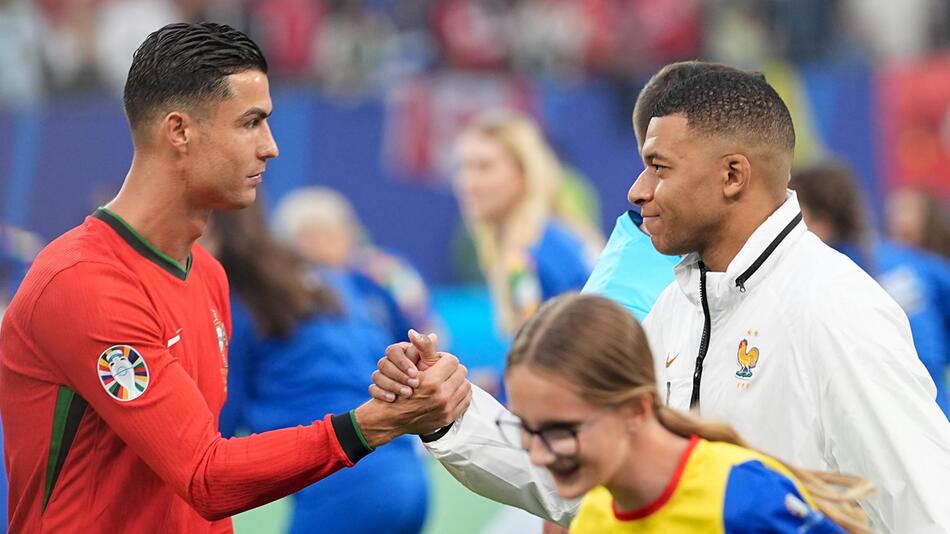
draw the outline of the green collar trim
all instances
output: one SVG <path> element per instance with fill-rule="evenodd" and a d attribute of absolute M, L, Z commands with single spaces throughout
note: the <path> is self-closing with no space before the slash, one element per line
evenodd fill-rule
<path fill-rule="evenodd" d="M 193 257 L 190 253 L 184 267 L 179 263 L 160 251 L 145 239 L 117 214 L 103 207 L 99 207 L 92 216 L 103 221 L 116 231 L 132 248 L 151 261 L 157 264 L 171 274 L 182 280 L 186 280 L 192 266 Z"/>

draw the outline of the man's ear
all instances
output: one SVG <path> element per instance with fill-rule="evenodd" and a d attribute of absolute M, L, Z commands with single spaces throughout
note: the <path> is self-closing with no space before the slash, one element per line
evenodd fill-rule
<path fill-rule="evenodd" d="M 197 134 L 197 121 L 192 117 L 186 113 L 178 111 L 172 111 L 164 116 L 160 124 L 160 136 L 172 147 L 177 151 L 182 152 L 187 152 L 190 143 Z"/>
<path fill-rule="evenodd" d="M 738 196 L 750 186 L 752 174 L 751 164 L 746 156 L 740 153 L 724 155 L 721 161 L 723 173 L 723 193 L 724 197 L 731 200 L 735 200 Z"/>

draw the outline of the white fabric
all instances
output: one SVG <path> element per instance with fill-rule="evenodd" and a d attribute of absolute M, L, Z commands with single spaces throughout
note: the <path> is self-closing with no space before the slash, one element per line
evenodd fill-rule
<path fill-rule="evenodd" d="M 712 324 L 708 354 L 704 360 L 699 410 L 704 417 L 719 418 L 733 425 L 751 445 L 795 466 L 857 474 L 875 483 L 878 492 L 864 507 L 880 532 L 906 534 L 950 534 L 950 425 L 935 403 L 936 387 L 916 354 L 905 314 L 877 283 L 843 255 L 830 249 L 799 222 L 739 291 L 736 281 L 801 210 L 792 191 L 786 202 L 755 231 L 724 273 L 707 273 L 707 294 Z M 567 525 L 577 506 L 559 499 L 547 473 L 532 466 L 526 454 L 504 446 L 494 422 L 504 408 L 479 391 L 470 409 L 445 437 L 426 446 L 456 477 L 478 493 Z M 643 323 L 654 354 L 661 397 L 675 408 L 688 409 L 704 320 L 699 293 L 699 257 L 689 254 L 676 267 L 676 281 L 667 288 Z M 746 340 L 745 352 L 757 349 L 760 355 L 750 378 L 738 377 L 740 341 Z"/>

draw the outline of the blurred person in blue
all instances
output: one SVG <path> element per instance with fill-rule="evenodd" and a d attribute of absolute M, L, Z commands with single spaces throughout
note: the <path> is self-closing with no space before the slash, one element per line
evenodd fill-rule
<path fill-rule="evenodd" d="M 790 188 L 797 192 L 805 220 L 810 230 L 827 244 L 846 255 L 866 272 L 874 277 L 907 314 L 918 355 L 937 384 L 937 404 L 950 417 L 950 390 L 947 385 L 950 368 L 950 261 L 935 254 L 881 237 L 874 231 L 868 212 L 868 206 L 853 172 L 843 162 L 827 161 L 793 172 Z"/>
<path fill-rule="evenodd" d="M 376 362 L 393 338 L 374 321 L 360 294 L 364 286 L 345 270 L 314 271 L 269 235 L 262 213 L 256 205 L 241 211 L 213 213 L 207 243 L 224 267 L 230 280 L 233 331 L 229 346 L 228 397 L 220 417 L 221 434 L 231 437 L 240 430 L 258 433 L 279 428 L 310 423 L 315 410 L 330 411 L 366 400 L 366 379 L 376 369 Z M 318 531 L 342 534 L 372 532 L 409 534 L 421 531 L 428 509 L 428 484 L 415 440 L 404 436 L 365 458 L 355 467 L 295 493 L 289 532 L 293 534 Z M 352 507 L 359 502 L 359 513 L 340 513 Z"/>
<path fill-rule="evenodd" d="M 42 240 L 36 235 L 10 225 L 0 224 L 0 327 L 2 327 L 2 318 L 19 285 L 26 273 L 30 264 L 42 246 Z M 6 533 L 7 525 L 7 495 L 8 483 L 4 464 L 0 461 L 0 534 Z M 0 451 L 2 451 L 3 435 L 0 427 Z"/>
<path fill-rule="evenodd" d="M 603 241 L 597 229 L 583 221 L 562 216 L 559 193 L 564 170 L 534 122 L 516 112 L 496 110 L 477 117 L 464 128 L 457 141 L 457 171 L 454 178 L 454 186 L 464 219 L 474 242 L 480 268 L 486 280 L 494 305 L 497 326 L 506 334 L 511 335 L 548 299 L 562 293 L 583 288 Z"/>
<path fill-rule="evenodd" d="M 441 331 L 438 319 L 431 308 L 428 288 L 423 278 L 408 260 L 372 244 L 364 227 L 348 199 L 338 191 L 324 186 L 308 186 L 293 190 L 282 198 L 276 208 L 273 219 L 273 230 L 276 238 L 312 265 L 320 268 L 349 271 L 366 278 L 357 281 L 366 288 L 363 294 L 374 316 L 392 335 L 394 339 L 403 339 L 408 329 L 433 332 Z"/>
<path fill-rule="evenodd" d="M 950 213 L 941 202 L 939 196 L 916 186 L 903 186 L 889 193 L 886 199 L 885 213 L 887 233 L 891 239 L 915 247 L 931 251 L 950 260 Z"/>

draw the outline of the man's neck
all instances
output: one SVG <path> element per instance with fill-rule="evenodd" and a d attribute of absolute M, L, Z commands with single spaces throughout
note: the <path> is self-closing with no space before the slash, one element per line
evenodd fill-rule
<path fill-rule="evenodd" d="M 203 234 L 210 211 L 192 209 L 185 200 L 175 184 L 166 176 L 159 176 L 155 170 L 138 166 L 134 163 L 118 195 L 104 207 L 120 217 L 145 240 L 158 250 L 185 267 L 195 241 Z"/>
<path fill-rule="evenodd" d="M 716 272 L 725 272 L 733 260 L 755 232 L 784 202 L 784 198 L 780 201 L 774 202 L 763 201 L 751 204 L 750 209 L 736 210 L 729 219 L 725 221 L 716 233 L 714 243 L 699 252 L 701 258 L 709 271 Z"/>

